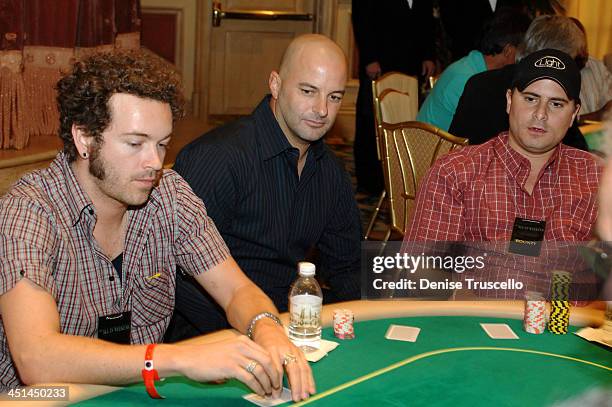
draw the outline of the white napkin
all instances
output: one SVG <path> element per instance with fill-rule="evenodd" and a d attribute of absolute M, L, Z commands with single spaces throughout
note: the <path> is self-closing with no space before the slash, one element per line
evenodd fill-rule
<path fill-rule="evenodd" d="M 305 353 L 306 359 L 310 362 L 316 362 L 326 356 L 330 352 L 336 348 L 339 344 L 339 343 L 322 339 L 321 340 L 319 349 L 316 349 L 312 351 Z"/>
<path fill-rule="evenodd" d="M 575 334 L 589 341 L 599 343 L 612 348 L 612 321 L 606 321 L 603 326 L 599 328 L 594 328 L 588 327 L 578 330 Z"/>

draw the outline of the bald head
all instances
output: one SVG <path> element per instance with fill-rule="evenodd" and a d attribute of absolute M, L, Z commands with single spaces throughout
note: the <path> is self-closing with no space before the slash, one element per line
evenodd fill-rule
<path fill-rule="evenodd" d="M 279 71 L 273 71 L 269 78 L 271 97 L 270 105 L 281 128 L 290 143 L 302 152 L 307 151 L 309 145 L 324 136 L 333 124 L 340 107 L 345 90 L 347 75 L 347 65 L 345 55 L 338 45 L 325 36 L 313 34 L 298 36 L 289 45 L 282 59 Z"/>
<path fill-rule="evenodd" d="M 316 64 L 328 64 L 334 69 L 346 73 L 347 65 L 346 58 L 342 49 L 332 40 L 320 34 L 306 34 L 297 37 L 290 43 L 282 57 L 279 72 L 282 78 L 290 72 L 297 66 L 301 65 L 306 61 L 310 61 Z"/>

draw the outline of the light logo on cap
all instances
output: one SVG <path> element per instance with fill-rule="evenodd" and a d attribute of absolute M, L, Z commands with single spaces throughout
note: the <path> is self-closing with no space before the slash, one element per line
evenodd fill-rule
<path fill-rule="evenodd" d="M 551 68 L 559 70 L 563 70 L 565 69 L 565 65 L 559 58 L 552 56 L 544 56 L 536 61 L 534 64 L 535 67 L 544 68 Z"/>

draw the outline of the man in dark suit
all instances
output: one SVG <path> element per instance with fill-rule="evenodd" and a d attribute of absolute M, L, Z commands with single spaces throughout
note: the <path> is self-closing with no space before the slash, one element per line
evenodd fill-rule
<path fill-rule="evenodd" d="M 496 0 L 494 7 L 489 0 L 472 0 L 468 1 L 446 0 L 439 0 L 440 19 L 446 35 L 448 50 L 450 54 L 450 62 L 455 61 L 465 56 L 472 50 L 478 48 L 479 42 L 483 34 L 483 28 L 487 20 L 491 19 L 494 13 L 501 9 L 510 7 L 519 9 L 523 9 L 522 4 L 522 0 Z"/>
<path fill-rule="evenodd" d="M 364 192 L 377 195 L 383 188 L 382 168 L 377 156 L 375 129 L 372 102 L 371 80 L 391 71 L 397 71 L 422 78 L 426 78 L 434 73 L 434 27 L 432 0 L 388 0 L 382 1 L 360 0 L 352 2 L 352 22 L 359 53 L 359 75 L 360 85 L 356 109 L 356 129 L 354 145 L 355 166 L 358 188 Z"/>
<path fill-rule="evenodd" d="M 516 67 L 516 63 L 496 70 L 486 71 L 474 76 L 467 82 L 454 115 L 449 131 L 453 135 L 468 138 L 470 144 L 481 144 L 492 138 L 509 127 L 505 95 L 510 86 Z M 519 59 L 541 49 L 550 48 L 560 50 L 575 58 L 583 47 L 585 43 L 585 37 L 570 19 L 562 16 L 545 15 L 534 19 L 527 32 L 524 41 L 517 54 Z M 573 123 L 563 140 L 564 144 L 584 150 L 588 150 L 588 146 L 576 123 Z"/>

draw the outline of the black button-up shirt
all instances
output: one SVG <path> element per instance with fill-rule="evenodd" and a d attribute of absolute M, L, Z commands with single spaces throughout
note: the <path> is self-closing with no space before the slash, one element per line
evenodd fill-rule
<path fill-rule="evenodd" d="M 301 176 L 297 172 L 298 149 L 291 146 L 271 111 L 269 95 L 262 101 L 251 115 L 213 130 L 186 146 L 178 155 L 174 169 L 186 179 L 198 196 L 202 198 L 210 215 L 242 270 L 270 296 L 280 310 L 287 310 L 289 286 L 297 277 L 297 262 L 304 260 L 315 246 L 319 250 L 318 273 L 331 288 L 333 299 L 342 300 L 359 298 L 360 241 L 361 229 L 358 211 L 348 175 L 322 139 L 311 144 Z"/>

